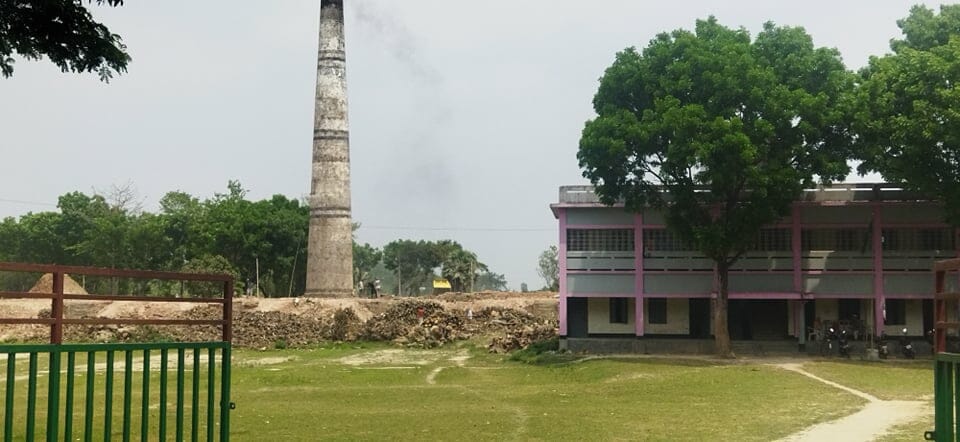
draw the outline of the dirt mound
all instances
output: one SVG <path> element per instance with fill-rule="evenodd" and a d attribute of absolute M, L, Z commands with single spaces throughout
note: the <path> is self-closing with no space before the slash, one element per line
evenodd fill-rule
<path fill-rule="evenodd" d="M 448 294 L 419 298 L 339 299 L 294 298 L 238 298 L 234 300 L 233 342 L 236 347 L 257 348 L 304 347 L 330 341 L 390 341 L 406 347 L 433 348 L 450 342 L 474 338 L 491 339 L 490 351 L 509 351 L 557 333 L 556 300 L 553 294 L 514 294 L 495 293 Z M 111 325 L 81 326 L 65 326 L 65 341 L 74 342 L 207 341 L 220 339 L 223 333 L 218 326 L 127 326 Z M 180 303 L 116 301 L 89 303 L 66 303 L 67 316 L 88 318 L 220 319 L 222 306 Z M 41 303 L 0 303 L 0 317 L 49 317 L 49 301 Z M 49 327 L 25 326 L 7 334 L 0 334 L 0 340 L 43 341 L 48 339 Z"/>
<path fill-rule="evenodd" d="M 53 275 L 50 273 L 46 273 L 40 277 L 36 284 L 29 290 L 29 293 L 53 293 Z M 65 294 L 89 294 L 84 288 L 68 275 L 64 274 L 64 285 L 63 290 Z"/>
<path fill-rule="evenodd" d="M 396 302 L 383 313 L 373 317 L 364 324 L 361 338 L 368 340 L 390 340 L 401 345 L 431 348 L 456 340 L 467 339 L 471 336 L 464 328 L 464 324 L 459 315 L 448 311 L 440 304 L 431 300 L 405 299 Z"/>

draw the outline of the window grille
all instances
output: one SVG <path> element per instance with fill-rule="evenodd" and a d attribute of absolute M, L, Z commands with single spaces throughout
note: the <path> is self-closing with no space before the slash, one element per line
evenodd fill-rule
<path fill-rule="evenodd" d="M 631 229 L 569 229 L 567 232 L 567 251 L 606 251 L 611 252 L 630 251 L 634 251 L 634 231 Z"/>
<path fill-rule="evenodd" d="M 686 244 L 678 237 L 674 235 L 667 229 L 649 229 L 643 231 L 644 249 L 648 251 L 693 251 L 694 249 Z"/>
<path fill-rule="evenodd" d="M 871 250 L 872 240 L 872 236 L 869 229 L 865 228 L 841 228 L 839 229 L 806 229 L 801 232 L 801 240 L 802 250 L 807 251 L 852 251 L 863 252 Z"/>
<path fill-rule="evenodd" d="M 940 229 L 922 229 L 919 231 L 921 250 L 954 250 L 954 236 L 949 228 L 942 228 Z"/>
<path fill-rule="evenodd" d="M 791 230 L 787 228 L 771 228 L 760 230 L 756 244 L 749 250 L 758 251 L 792 251 L 792 237 Z"/>
<path fill-rule="evenodd" d="M 888 251 L 946 251 L 955 250 L 956 242 L 952 230 L 947 228 L 919 229 L 902 228 L 898 229 L 883 229 L 882 233 L 883 241 L 883 250 Z"/>
<path fill-rule="evenodd" d="M 689 246 L 678 237 L 668 230 L 664 229 L 649 229 L 644 231 L 644 248 L 648 251 L 698 251 L 693 247 Z M 788 251 L 792 250 L 792 239 L 791 230 L 787 228 L 770 228 L 768 229 L 762 229 L 759 233 L 756 241 L 749 250 L 760 251 Z"/>

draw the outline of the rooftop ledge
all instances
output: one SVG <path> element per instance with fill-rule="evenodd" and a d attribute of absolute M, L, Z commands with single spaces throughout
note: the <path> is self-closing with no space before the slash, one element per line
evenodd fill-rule
<path fill-rule="evenodd" d="M 928 199 L 920 197 L 917 193 L 905 190 L 897 185 L 885 183 L 838 183 L 828 186 L 824 186 L 813 189 L 806 189 L 798 202 L 825 205 L 839 205 L 885 201 L 892 202 L 929 202 Z M 569 186 L 561 186 L 559 190 L 559 202 L 550 205 L 556 217 L 556 209 L 564 207 L 589 207 L 593 206 L 602 207 L 592 185 L 573 185 Z M 622 206 L 622 204 L 615 204 L 615 206 Z"/>

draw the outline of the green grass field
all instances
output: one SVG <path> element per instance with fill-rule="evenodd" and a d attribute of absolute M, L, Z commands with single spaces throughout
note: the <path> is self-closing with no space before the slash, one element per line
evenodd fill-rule
<path fill-rule="evenodd" d="M 819 376 L 868 393 L 885 400 L 923 400 L 933 404 L 933 372 L 931 360 L 919 361 L 889 361 L 885 363 L 848 361 L 844 362 L 814 362 L 803 365 L 806 370 Z M 883 442 L 903 442 L 920 440 L 924 431 L 933 430 L 934 426 L 932 414 L 925 418 L 897 426 L 886 436 L 879 440 Z"/>
<path fill-rule="evenodd" d="M 861 400 L 801 376 L 763 365 L 731 364 L 707 360 L 638 359 L 601 359 L 550 365 L 529 365 L 469 348 L 401 352 L 376 346 L 368 348 L 332 348 L 304 351 L 238 352 L 233 396 L 239 407 L 233 415 L 233 434 L 237 440 L 399 439 L 544 440 L 770 440 L 787 435 L 818 421 L 837 418 L 861 406 Z"/>
<path fill-rule="evenodd" d="M 638 357 L 584 359 L 558 358 L 548 363 L 530 364 L 491 354 L 469 344 L 432 350 L 399 349 L 381 344 L 362 344 L 298 350 L 234 351 L 232 390 L 237 409 L 232 412 L 231 435 L 236 441 L 393 440 L 698 440 L 765 441 L 783 437 L 816 423 L 849 414 L 864 404 L 861 399 L 808 378 L 755 360 L 748 363 L 711 360 Z M 805 368 L 821 376 L 885 398 L 915 399 L 932 393 L 930 363 L 886 364 L 807 362 Z M 898 428 L 887 440 L 916 440 L 927 424 L 920 422 Z M 134 375 L 134 429 L 138 429 L 137 415 L 139 373 Z M 119 399 L 114 404 L 113 435 L 119 435 Z M 18 416 L 15 435 L 23 435 L 24 421 Z M 47 380 L 42 372 L 37 386 L 42 394 Z M 188 398 L 184 414 L 189 417 L 191 409 Z M 26 369 L 18 360 L 18 377 Z M 175 411 L 170 404 L 167 414 L 170 420 Z M 150 395 L 156 397 L 158 388 L 153 386 Z M 0 376 L 6 373 L 0 362 Z"/>

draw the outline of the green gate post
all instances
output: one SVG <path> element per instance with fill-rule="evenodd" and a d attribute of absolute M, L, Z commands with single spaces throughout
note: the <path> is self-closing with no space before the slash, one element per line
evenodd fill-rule
<path fill-rule="evenodd" d="M 178 442 L 183 442 L 184 427 L 183 425 L 184 413 L 184 380 L 185 348 L 177 348 L 177 368 L 176 391 L 176 416 L 175 439 Z"/>
<path fill-rule="evenodd" d="M 58 437 L 59 430 L 58 427 L 59 409 L 60 373 L 61 353 L 58 347 L 54 347 L 49 353 L 49 369 L 48 392 L 47 423 L 47 441 L 55 441 Z"/>
<path fill-rule="evenodd" d="M 123 413 L 123 421 L 122 425 L 123 439 L 124 442 L 128 442 L 130 440 L 131 430 L 131 423 L 132 369 L 133 359 L 132 350 L 126 350 L 124 353 L 124 380 Z"/>
<path fill-rule="evenodd" d="M 141 441 L 146 441 L 149 433 L 149 406 L 150 362 L 150 349 L 143 349 L 143 356 L 142 389 L 141 426 Z"/>
<path fill-rule="evenodd" d="M 4 424 L 4 442 L 12 442 L 13 424 L 14 395 L 15 377 L 16 353 L 7 353 L 7 371 L 5 403 Z"/>
<path fill-rule="evenodd" d="M 95 351 L 87 351 L 87 372 L 85 400 L 84 431 L 84 441 L 91 441 L 93 428 L 93 411 L 95 368 Z"/>
<path fill-rule="evenodd" d="M 230 412 L 233 406 L 230 397 L 231 369 L 231 345 L 228 341 L 225 345 L 222 352 L 221 396 L 221 407 L 220 411 L 221 415 L 221 426 L 220 430 L 222 442 L 229 442 Z"/>
<path fill-rule="evenodd" d="M 200 348 L 195 348 L 192 353 L 193 357 L 192 388 L 192 394 L 191 398 L 192 402 L 191 419 L 191 441 L 195 442 L 198 441 L 199 422 L 199 393 L 200 371 Z"/>
<path fill-rule="evenodd" d="M 28 375 L 28 384 L 26 440 L 31 441 L 35 440 L 35 425 L 36 403 L 36 390 L 38 365 L 37 360 L 37 352 L 33 351 L 29 352 Z"/>
<path fill-rule="evenodd" d="M 75 373 L 76 355 L 76 351 L 69 351 L 67 357 L 66 389 L 64 425 L 64 440 L 72 440 L 73 409 L 74 401 L 74 390 L 75 384 L 74 379 Z"/>

